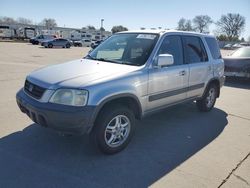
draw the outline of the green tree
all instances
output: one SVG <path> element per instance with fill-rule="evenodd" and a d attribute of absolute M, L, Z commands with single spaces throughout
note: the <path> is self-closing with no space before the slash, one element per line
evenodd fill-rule
<path fill-rule="evenodd" d="M 117 25 L 119 26 L 113 26 L 111 30 L 113 34 L 119 32 L 123 31 L 127 31 L 129 30 L 125 27 L 121 25 Z"/>
<path fill-rule="evenodd" d="M 92 25 L 88 25 L 85 27 L 89 30 L 96 30 L 96 28 Z"/>

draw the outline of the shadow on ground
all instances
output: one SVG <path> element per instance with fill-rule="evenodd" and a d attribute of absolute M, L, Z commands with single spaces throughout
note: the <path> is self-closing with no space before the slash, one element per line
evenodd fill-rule
<path fill-rule="evenodd" d="M 133 139 L 128 148 L 122 152 L 112 156 L 103 155 L 92 147 L 87 137 L 63 137 L 49 130 L 34 124 L 29 126 L 22 131 L 14 133 L 0 139 L 0 187 L 37 187 L 68 187 L 96 187 L 147 187 L 182 163 L 211 142 L 221 133 L 227 124 L 227 115 L 224 111 L 215 108 L 209 113 L 199 113 L 193 103 L 187 103 L 170 108 L 149 117 L 139 122 Z"/>
<path fill-rule="evenodd" d="M 243 78 L 231 77 L 227 77 L 224 85 L 230 87 L 232 87 L 244 89 L 250 89 L 250 77 L 249 79 Z"/>

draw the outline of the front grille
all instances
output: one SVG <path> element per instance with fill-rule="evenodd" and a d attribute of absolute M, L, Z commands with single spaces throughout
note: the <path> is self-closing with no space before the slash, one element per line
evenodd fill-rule
<path fill-rule="evenodd" d="M 25 82 L 24 89 L 26 93 L 27 93 L 31 96 L 37 99 L 40 99 L 43 95 L 46 89 L 36 85 L 32 83 L 27 80 Z"/>

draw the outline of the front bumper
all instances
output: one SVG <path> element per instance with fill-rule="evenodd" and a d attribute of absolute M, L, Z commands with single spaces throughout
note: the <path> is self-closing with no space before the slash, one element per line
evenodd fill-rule
<path fill-rule="evenodd" d="M 94 119 L 93 121 L 94 114 L 96 107 L 94 106 L 89 106 L 79 107 L 62 105 L 50 103 L 46 103 L 40 102 L 34 99 L 29 96 L 21 89 L 16 95 L 16 100 L 19 107 L 22 112 L 28 115 L 29 118 L 34 122 L 42 126 L 46 127 L 51 128 L 57 131 L 70 134 L 78 134 L 89 133 L 93 125 Z"/>

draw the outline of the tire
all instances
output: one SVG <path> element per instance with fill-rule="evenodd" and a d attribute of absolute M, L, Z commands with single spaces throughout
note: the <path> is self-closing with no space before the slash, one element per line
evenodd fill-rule
<path fill-rule="evenodd" d="M 66 44 L 65 48 L 66 46 L 66 48 L 70 48 L 70 44 Z"/>
<path fill-rule="evenodd" d="M 53 48 L 53 44 L 49 43 L 51 44 L 48 44 L 48 48 Z"/>
<path fill-rule="evenodd" d="M 82 47 L 82 44 L 77 45 L 80 47 Z"/>
<path fill-rule="evenodd" d="M 206 90 L 206 91 L 203 97 L 202 98 L 202 99 L 196 101 L 197 106 L 199 110 L 203 112 L 207 112 L 211 110 L 213 108 L 216 101 L 216 99 L 218 95 L 218 87 L 214 84 L 210 84 Z"/>
<path fill-rule="evenodd" d="M 103 153 L 108 154 L 113 154 L 117 153 L 121 151 L 127 146 L 131 139 L 134 131 L 135 122 L 135 118 L 134 115 L 131 110 L 124 106 L 118 105 L 112 105 L 107 108 L 104 109 L 99 116 L 95 124 L 95 126 L 91 134 L 92 139 L 96 145 Z"/>

